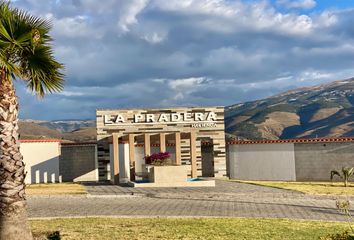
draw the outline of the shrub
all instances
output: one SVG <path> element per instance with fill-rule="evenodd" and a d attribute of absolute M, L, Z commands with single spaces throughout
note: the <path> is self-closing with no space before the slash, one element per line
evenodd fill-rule
<path fill-rule="evenodd" d="M 346 215 L 347 219 L 347 222 L 351 231 L 346 231 L 342 233 L 332 234 L 322 237 L 320 237 L 320 240 L 354 240 L 354 234 L 353 236 L 354 231 L 352 225 L 353 221 L 354 222 L 350 212 L 350 202 L 347 200 L 342 201 L 338 200 L 336 202 L 336 206 L 338 210 L 342 213 Z"/>
<path fill-rule="evenodd" d="M 352 235 L 347 231 L 346 232 L 337 234 L 330 234 L 324 237 L 320 237 L 320 240 L 354 240 L 354 236 Z"/>
<path fill-rule="evenodd" d="M 159 166 L 167 165 L 168 160 L 170 159 L 171 155 L 169 152 L 161 152 L 157 153 L 154 153 L 149 156 L 149 155 L 144 157 L 146 165 L 147 164 Z"/>
<path fill-rule="evenodd" d="M 343 179 L 344 185 L 346 187 L 348 186 L 348 182 L 350 178 L 354 173 L 354 168 L 344 167 L 342 169 L 342 173 L 338 172 L 340 171 L 332 170 L 331 173 L 331 180 L 332 182 L 335 175 L 336 177 L 336 175 Z"/>

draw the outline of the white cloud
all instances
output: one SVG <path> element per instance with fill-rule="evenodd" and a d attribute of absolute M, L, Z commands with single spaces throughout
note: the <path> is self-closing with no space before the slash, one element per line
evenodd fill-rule
<path fill-rule="evenodd" d="M 309 69 L 311 70 L 308 70 L 301 72 L 297 79 L 297 81 L 301 82 L 310 81 L 329 80 L 334 78 L 334 75 L 331 73 L 319 71 L 313 70 Z"/>
<path fill-rule="evenodd" d="M 190 88 L 195 87 L 200 84 L 207 81 L 208 80 L 204 77 L 192 77 L 190 78 L 181 79 L 169 80 L 165 80 L 167 81 L 169 86 L 173 89 Z"/>
<path fill-rule="evenodd" d="M 98 39 L 102 37 L 102 31 L 99 29 L 94 29 L 90 26 L 88 22 L 87 23 L 88 19 L 86 16 L 78 15 L 77 16 L 71 17 L 67 17 L 59 19 L 52 17 L 52 21 L 54 26 L 54 34 L 58 36 L 71 38 L 74 39 L 79 37 L 94 38 Z"/>
<path fill-rule="evenodd" d="M 311 9 L 315 7 L 316 5 L 316 1 L 314 0 L 277 0 L 277 2 L 278 4 L 290 9 L 290 8 L 307 9 Z"/>
<path fill-rule="evenodd" d="M 162 10 L 165 11 L 182 12 L 190 14 L 203 14 L 220 16 L 231 17 L 235 16 L 240 10 L 242 10 L 243 5 L 237 1 L 233 2 L 229 2 L 222 0 L 167 0 L 169 1 L 163 0 L 153 0 L 153 6 Z"/>
<path fill-rule="evenodd" d="M 152 33 L 144 35 L 142 38 L 143 39 L 150 43 L 154 44 L 162 42 L 165 38 L 166 36 L 162 34 L 160 34 L 156 32 L 152 32 Z"/>
<path fill-rule="evenodd" d="M 105 107 L 149 107 L 191 105 L 226 105 L 268 96 L 286 89 L 354 76 L 354 52 L 352 23 L 354 19 L 354 10 L 322 10 L 315 9 L 309 14 L 300 14 L 304 8 L 309 9 L 314 1 L 282 1 L 292 8 L 282 7 L 280 12 L 274 1 L 208 0 L 111 0 L 100 1 L 98 5 L 96 0 L 49 0 L 45 1 L 31 0 L 20 0 L 12 3 L 17 6 L 52 20 L 54 27 L 53 31 L 55 54 L 66 66 L 66 87 L 63 93 L 50 96 L 47 101 L 38 105 L 30 103 L 26 92 L 19 91 L 25 116 L 32 117 L 40 114 L 41 118 L 60 118 L 60 112 L 65 112 L 72 117 L 94 117 L 94 109 Z M 36 109 L 46 109 L 39 113 Z"/>
<path fill-rule="evenodd" d="M 129 30 L 129 26 L 133 24 L 137 24 L 138 23 L 137 19 L 137 15 L 145 8 L 148 2 L 148 0 L 128 0 L 128 4 L 124 4 L 124 6 L 121 6 L 120 13 L 121 11 L 121 15 L 119 18 L 118 25 L 124 32 L 128 32 Z"/>
<path fill-rule="evenodd" d="M 63 91 L 59 93 L 57 94 L 60 95 L 61 95 L 69 97 L 76 96 L 83 96 L 86 94 L 82 92 Z"/>

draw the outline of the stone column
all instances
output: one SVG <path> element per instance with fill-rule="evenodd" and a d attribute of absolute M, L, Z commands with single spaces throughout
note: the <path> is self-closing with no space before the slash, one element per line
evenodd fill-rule
<path fill-rule="evenodd" d="M 166 138 L 165 133 L 161 133 L 159 134 L 160 138 L 160 152 L 166 152 Z"/>
<path fill-rule="evenodd" d="M 135 138 L 134 134 L 130 134 L 128 135 L 129 149 L 129 162 L 131 171 L 130 178 L 131 180 L 135 180 L 135 173 L 132 171 L 135 171 Z"/>
<path fill-rule="evenodd" d="M 144 134 L 144 154 L 145 156 L 150 155 L 151 155 L 151 147 L 150 138 L 150 134 Z"/>
<path fill-rule="evenodd" d="M 191 166 L 191 176 L 192 178 L 196 178 L 197 176 L 197 160 L 196 138 L 196 132 L 192 130 L 190 133 L 190 148 Z"/>
<path fill-rule="evenodd" d="M 175 135 L 175 161 L 176 165 L 181 165 L 181 134 L 180 132 L 176 132 Z"/>
<path fill-rule="evenodd" d="M 114 180 L 113 178 L 114 184 L 119 184 L 119 149 L 119 136 L 117 133 L 113 133 L 112 138 L 113 136 L 113 166 Z"/>

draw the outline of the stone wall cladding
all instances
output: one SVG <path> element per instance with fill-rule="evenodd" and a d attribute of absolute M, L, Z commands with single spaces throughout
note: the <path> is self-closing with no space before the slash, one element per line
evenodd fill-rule
<path fill-rule="evenodd" d="M 354 142 L 323 142 L 321 143 L 295 143 L 295 155 L 296 177 L 296 181 L 304 181 L 308 180 L 315 181 L 330 181 L 330 171 L 335 169 L 340 171 L 342 167 L 354 167 Z"/>
<path fill-rule="evenodd" d="M 59 167 L 60 174 L 64 182 L 69 182 L 92 181 L 98 181 L 97 151 L 97 144 L 85 144 L 81 145 L 77 144 L 69 145 L 63 144 L 61 147 L 61 153 Z"/>
<path fill-rule="evenodd" d="M 308 181 L 330 181 L 330 172 L 333 170 L 340 170 L 344 167 L 354 167 L 354 138 L 325 138 L 321 139 L 297 139 L 275 140 L 236 141 L 227 143 L 227 161 L 230 166 L 230 178 L 250 180 L 285 180 Z M 288 168 L 284 168 L 284 161 L 288 161 L 285 166 L 291 167 L 292 157 L 294 160 L 294 174 Z M 287 145 L 293 145 L 293 150 L 283 148 Z"/>

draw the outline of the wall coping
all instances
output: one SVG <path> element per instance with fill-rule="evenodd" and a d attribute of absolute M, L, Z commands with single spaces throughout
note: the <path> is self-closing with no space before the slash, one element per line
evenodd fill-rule
<path fill-rule="evenodd" d="M 61 140 L 57 139 L 22 139 L 18 141 L 20 141 L 20 143 L 61 143 Z"/>
<path fill-rule="evenodd" d="M 341 138 L 313 138 L 303 139 L 305 138 L 299 139 L 289 139 L 269 140 L 255 140 L 237 141 L 233 141 L 227 142 L 227 145 L 234 145 L 253 144 L 263 144 L 282 143 L 314 143 L 333 142 L 354 142 L 354 137 L 345 137 Z"/>
<path fill-rule="evenodd" d="M 289 139 L 267 140 L 251 140 L 235 141 L 231 141 L 225 143 L 228 145 L 232 145 L 255 144 L 263 144 L 286 143 L 312 143 L 335 142 L 354 142 L 354 137 L 342 137 L 340 138 L 315 138 Z M 68 146 L 89 145 L 97 145 L 97 142 L 72 142 L 74 143 L 63 142 L 59 139 L 21 139 L 19 143 L 59 143 L 64 146 Z M 210 142 L 202 142 L 201 145 L 214 145 Z M 152 147 L 159 147 L 161 144 L 151 144 Z M 143 147 L 145 144 L 137 144 L 136 147 Z M 125 141 L 119 141 L 120 144 L 128 143 Z M 166 144 L 166 146 L 175 146 L 175 144 Z"/>
<path fill-rule="evenodd" d="M 64 146 L 84 146 L 93 145 L 97 145 L 97 142 L 71 142 L 73 143 L 67 142 L 62 142 L 61 145 Z"/>

